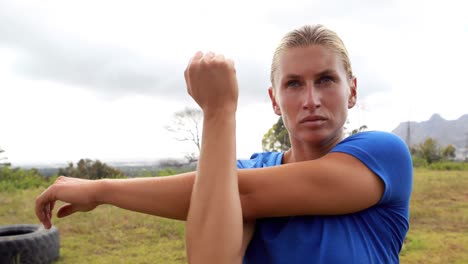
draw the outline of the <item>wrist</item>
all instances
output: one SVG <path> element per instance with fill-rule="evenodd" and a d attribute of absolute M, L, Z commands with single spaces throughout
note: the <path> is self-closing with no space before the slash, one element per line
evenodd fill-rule
<path fill-rule="evenodd" d="M 211 120 L 226 119 L 230 117 L 235 117 L 236 113 L 236 107 L 222 107 L 224 108 L 212 109 L 207 109 L 203 110 L 203 118 L 205 122 Z"/>
<path fill-rule="evenodd" d="M 105 204 L 106 202 L 106 196 L 108 192 L 108 185 L 110 184 L 109 179 L 101 179 L 93 181 L 94 183 L 93 198 L 92 196 L 94 203 L 96 203 L 98 205 Z"/>

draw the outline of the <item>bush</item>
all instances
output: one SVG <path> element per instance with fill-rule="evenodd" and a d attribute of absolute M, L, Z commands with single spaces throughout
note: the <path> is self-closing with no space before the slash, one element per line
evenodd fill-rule
<path fill-rule="evenodd" d="M 468 163 L 464 162 L 451 162 L 445 161 L 447 162 L 441 162 L 433 163 L 427 166 L 429 170 L 468 170 Z"/>
<path fill-rule="evenodd" d="M 428 163 L 426 159 L 419 157 L 415 155 L 412 156 L 413 167 L 427 167 Z"/>
<path fill-rule="evenodd" d="M 32 188 L 45 187 L 51 184 L 55 179 L 55 177 L 45 177 L 42 175 L 35 169 L 26 170 L 17 168 L 4 167 L 0 169 L 0 191 L 9 191 L 19 189 L 27 189 Z"/>

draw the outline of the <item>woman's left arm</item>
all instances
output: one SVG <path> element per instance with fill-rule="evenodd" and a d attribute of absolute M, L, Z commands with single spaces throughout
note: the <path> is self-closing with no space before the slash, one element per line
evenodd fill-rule
<path fill-rule="evenodd" d="M 381 179 L 358 159 L 346 153 L 331 153 L 319 159 L 258 169 L 245 169 L 239 171 L 239 180 L 244 218 L 249 219 L 298 215 L 335 215 L 352 213 L 363 210 L 376 204 L 381 198 L 384 192 L 384 184 Z"/>
<path fill-rule="evenodd" d="M 409 202 L 412 186 L 412 166 L 411 157 L 407 145 L 399 138 L 391 133 L 374 131 L 361 133 L 345 140 L 338 145 L 329 153 L 318 159 L 265 168 L 240 170 L 238 173 L 244 219 L 251 219 L 280 216 L 303 215 L 337 215 L 353 213 L 366 209 L 380 202 L 390 205 L 403 206 Z"/>

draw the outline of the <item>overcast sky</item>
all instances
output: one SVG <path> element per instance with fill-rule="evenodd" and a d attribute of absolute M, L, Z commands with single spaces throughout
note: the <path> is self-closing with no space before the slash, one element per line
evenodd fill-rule
<path fill-rule="evenodd" d="M 152 160 L 167 157 L 182 157 L 193 149 L 192 144 L 178 142 L 164 127 L 171 123 L 172 115 L 186 106 L 195 106 L 185 89 L 183 71 L 190 57 L 198 50 L 220 52 L 236 61 L 240 93 L 238 113 L 238 158 L 248 158 L 251 153 L 261 151 L 261 137 L 277 119 L 271 108 L 267 92 L 272 54 L 281 37 L 290 30 L 305 24 L 321 23 L 335 31 L 343 38 L 351 57 L 353 70 L 358 80 L 359 105 L 350 112 L 351 129 L 365 124 L 372 130 L 392 131 L 402 120 L 425 121 L 436 112 L 446 119 L 455 119 L 468 112 L 467 101 L 468 21 L 466 1 L 374 1 L 370 0 L 350 1 L 341 0 L 323 1 L 304 0 L 291 1 L 48 1 L 0 0 L 0 146 L 13 164 L 77 161 L 81 158 L 99 159 L 104 161 L 127 160 Z"/>

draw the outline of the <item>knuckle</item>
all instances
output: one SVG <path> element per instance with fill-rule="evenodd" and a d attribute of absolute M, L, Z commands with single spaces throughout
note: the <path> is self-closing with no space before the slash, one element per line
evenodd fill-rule
<path fill-rule="evenodd" d="M 193 75 L 197 70 L 200 66 L 201 63 L 199 62 L 193 62 L 192 65 L 191 63 L 187 69 L 187 72 L 188 76 L 193 76 Z"/>
<path fill-rule="evenodd" d="M 67 177 L 65 176 L 60 176 L 56 179 L 56 183 L 57 182 L 65 181 Z"/>

